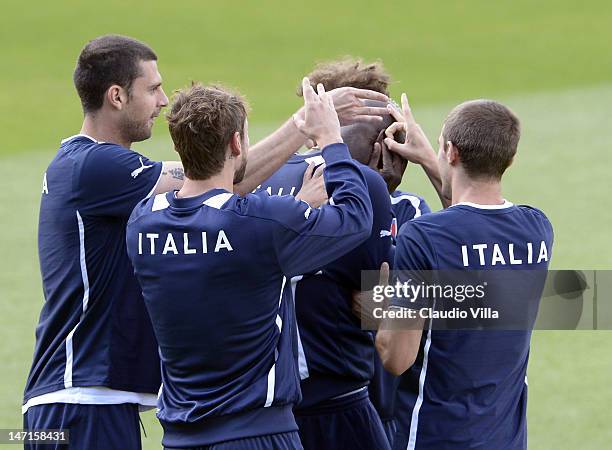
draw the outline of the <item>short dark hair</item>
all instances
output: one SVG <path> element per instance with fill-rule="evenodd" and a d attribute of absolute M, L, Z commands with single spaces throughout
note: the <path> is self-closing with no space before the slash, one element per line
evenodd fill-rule
<path fill-rule="evenodd" d="M 235 132 L 239 132 L 242 139 L 248 107 L 243 97 L 220 86 L 204 86 L 198 83 L 192 83 L 191 87 L 176 91 L 172 106 L 166 116 L 168 121 L 170 134 L 183 165 L 187 177 L 193 180 L 204 180 L 216 174 L 222 170 L 226 157 L 226 149 Z"/>
<path fill-rule="evenodd" d="M 493 100 L 474 100 L 460 104 L 451 111 L 445 120 L 442 134 L 444 139 L 444 146 L 448 140 L 457 148 L 461 162 L 468 175 L 477 178 L 493 178 L 500 179 L 515 155 L 520 137 L 520 122 L 516 115 L 507 107 Z"/>
<path fill-rule="evenodd" d="M 361 59 L 348 56 L 341 59 L 320 63 L 307 76 L 315 90 L 317 84 L 321 82 L 327 91 L 337 88 L 348 86 L 363 89 L 367 89 L 382 93 L 389 96 L 388 87 L 391 78 L 384 68 L 382 62 L 378 61 L 370 63 L 366 63 Z M 303 96 L 301 85 L 297 89 L 298 96 Z"/>
<path fill-rule="evenodd" d="M 111 85 L 119 85 L 129 92 L 134 79 L 141 75 L 139 62 L 157 60 L 157 56 L 149 46 L 135 39 L 118 35 L 105 35 L 89 41 L 82 50 L 79 56 L 73 76 L 73 80 L 82 104 L 83 110 L 86 113 L 97 111 L 102 107 L 105 93 Z"/>

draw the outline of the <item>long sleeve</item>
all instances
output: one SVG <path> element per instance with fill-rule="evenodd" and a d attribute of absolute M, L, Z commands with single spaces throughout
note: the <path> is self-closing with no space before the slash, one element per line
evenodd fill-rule
<path fill-rule="evenodd" d="M 326 162 L 324 174 L 327 190 L 331 198 L 330 204 L 314 209 L 290 196 L 270 197 L 267 203 L 279 212 L 274 218 L 277 224 L 277 229 L 274 234 L 274 247 L 280 267 L 286 275 L 291 276 L 312 271 L 339 258 L 366 240 L 371 234 L 373 218 L 372 207 L 365 178 L 357 163 L 352 160 L 345 144 L 333 144 L 323 149 L 323 156 Z"/>

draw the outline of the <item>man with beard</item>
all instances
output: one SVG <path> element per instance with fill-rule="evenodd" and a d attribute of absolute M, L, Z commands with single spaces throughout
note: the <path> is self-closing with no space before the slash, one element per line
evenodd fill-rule
<path fill-rule="evenodd" d="M 84 120 L 80 133 L 64 140 L 44 175 L 39 222 L 39 256 L 45 299 L 37 329 L 33 361 L 26 385 L 22 410 L 25 429 L 69 429 L 71 444 L 77 448 L 136 449 L 141 448 L 138 408 L 155 406 L 160 383 L 157 345 L 125 247 L 125 225 L 134 206 L 144 198 L 182 186 L 184 175 L 181 162 L 154 162 L 130 149 L 132 143 L 148 139 L 156 116 L 168 102 L 157 67 L 157 57 L 151 48 L 141 42 L 122 36 L 102 36 L 91 41 L 81 51 L 74 74 L 74 81 L 84 112 Z M 248 192 L 280 166 L 306 139 L 290 119 L 271 135 L 253 147 L 244 179 L 233 187 L 238 192 Z M 381 119 L 366 114 L 381 112 L 362 106 L 360 97 L 386 99 L 378 93 L 345 89 L 330 93 L 342 121 Z M 299 119 L 304 115 L 301 109 L 296 115 Z M 104 444 L 95 436 L 105 436 Z"/>
<path fill-rule="evenodd" d="M 346 297 L 350 287 L 355 290 L 356 315 L 361 320 L 360 271 L 378 269 L 382 261 L 393 262 L 392 247 L 389 256 L 381 260 L 374 234 L 371 235 L 370 250 L 366 241 L 360 254 L 355 250 L 352 258 L 346 257 L 334 263 L 332 267 L 344 267 L 343 272 L 353 275 L 334 278 L 334 270 L 324 270 L 325 276 L 305 277 L 297 284 L 296 295 L 298 318 L 298 325 L 303 328 L 301 359 L 305 401 L 297 409 L 299 423 L 304 421 L 303 444 L 315 448 L 321 445 L 317 437 L 339 446 L 342 436 L 355 441 L 350 446 L 380 446 L 368 440 L 374 435 L 372 426 L 361 426 L 352 419 L 345 422 L 344 428 L 336 426 L 335 431 L 328 428 L 340 424 L 340 419 L 333 426 L 329 420 L 323 420 L 316 426 L 316 415 L 306 413 L 316 400 L 307 394 L 315 390 L 309 389 L 317 375 L 317 370 L 306 371 L 307 360 L 323 374 L 341 374 L 349 384 L 356 382 L 361 385 L 368 382 L 369 397 L 381 420 L 386 435 L 391 445 L 396 431 L 396 387 L 399 379 L 385 370 L 378 356 L 373 350 L 373 342 L 369 335 L 358 329 L 354 319 L 345 316 L 346 304 L 337 299 Z M 408 160 L 396 153 L 389 151 L 383 141 L 385 136 L 383 124 L 357 124 L 343 128 L 343 137 L 355 159 L 378 172 L 386 182 L 393 214 L 390 230 L 392 241 L 403 224 L 432 210 L 420 195 L 398 189 L 407 166 Z M 391 78 L 380 61 L 366 62 L 361 59 L 348 57 L 318 64 L 308 75 L 311 84 L 321 83 L 328 89 L 350 86 L 376 91 L 387 95 Z M 295 156 L 263 185 L 270 193 L 279 194 L 294 193 L 299 190 L 302 172 L 305 180 L 310 180 L 313 167 L 304 171 L 306 162 L 316 161 L 316 153 Z M 438 193 L 444 206 L 447 202 L 440 193 L 441 184 L 435 158 L 429 158 L 427 153 L 414 152 L 407 155 L 409 161 L 422 167 Z M 320 326 L 330 322 L 332 316 L 345 322 L 342 339 L 330 337 L 319 331 Z M 306 299 L 318 298 L 322 304 L 318 310 L 310 301 L 299 303 L 300 296 Z M 374 215 L 382 215 L 385 207 L 381 198 L 378 209 L 373 199 Z M 341 417 L 342 405 L 336 401 L 336 414 Z M 327 278 L 328 290 L 320 286 L 322 278 Z M 341 342 L 337 345 L 322 344 L 323 340 Z M 334 312 L 328 306 L 333 304 L 343 305 Z M 393 118 L 386 116 L 384 124 L 391 124 Z M 326 390 L 318 389 L 318 396 L 325 395 Z M 350 398 L 345 398 L 345 404 L 350 403 Z M 371 106 L 381 106 L 372 101 Z M 370 192 L 372 198 L 379 198 Z"/>
<path fill-rule="evenodd" d="M 373 377 L 375 351 L 371 332 L 361 329 L 359 321 L 352 313 L 352 292 L 361 288 L 361 270 L 377 270 L 384 261 L 389 261 L 392 246 L 391 227 L 393 216 L 388 189 L 382 177 L 366 165 L 369 161 L 378 136 L 393 121 L 389 114 L 381 125 L 357 124 L 341 128 L 342 138 L 365 178 L 373 210 L 373 221 L 366 241 L 347 254 L 336 258 L 328 264 L 319 266 L 310 272 L 301 272 L 290 280 L 296 309 L 298 344 L 298 362 L 303 399 L 294 409 L 301 440 L 306 450 L 314 450 L 323 448 L 382 449 L 390 448 L 380 419 L 368 397 L 368 384 Z M 303 178 L 308 178 L 315 165 L 324 163 L 320 149 L 313 149 L 307 153 L 294 155 L 283 167 L 261 185 L 262 189 L 274 194 L 293 193 L 300 190 Z M 330 203 L 337 203 L 336 195 L 330 192 Z"/>
<path fill-rule="evenodd" d="M 294 354 L 296 334 L 293 304 L 290 298 L 290 278 L 324 265 L 363 242 L 369 234 L 372 224 L 372 209 L 362 172 L 351 158 L 340 134 L 340 126 L 330 97 L 319 84 L 318 96 L 305 80 L 305 119 L 295 121 L 301 131 L 323 145 L 326 186 L 336 203 L 315 209 L 291 196 L 270 196 L 265 191 L 241 197 L 231 193 L 232 184 L 240 181 L 246 162 L 249 144 L 245 105 L 240 97 L 221 88 L 196 85 L 178 94 L 168 115 L 170 133 L 185 169 L 186 182 L 181 189 L 144 200 L 134 210 L 127 226 L 127 251 L 135 269 L 160 347 L 163 386 L 160 392 L 158 416 L 164 428 L 163 445 L 167 448 L 203 447 L 218 449 L 301 449 L 292 407 L 300 398 L 299 380 Z"/>

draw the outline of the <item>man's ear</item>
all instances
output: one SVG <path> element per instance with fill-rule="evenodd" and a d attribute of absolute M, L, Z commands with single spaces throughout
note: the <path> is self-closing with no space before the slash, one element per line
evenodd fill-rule
<path fill-rule="evenodd" d="M 460 161 L 459 152 L 456 146 L 450 141 L 446 141 L 445 146 L 445 151 L 447 160 L 450 165 L 454 165 Z"/>
<path fill-rule="evenodd" d="M 106 92 L 106 99 L 109 105 L 113 108 L 117 110 L 122 110 L 125 105 L 128 101 L 128 95 L 127 91 L 118 85 L 111 85 Z"/>
<path fill-rule="evenodd" d="M 232 136 L 231 140 L 230 141 L 230 148 L 231 152 L 230 156 L 231 158 L 235 158 L 239 156 L 242 152 L 242 140 L 241 136 L 239 132 L 235 132 Z"/>

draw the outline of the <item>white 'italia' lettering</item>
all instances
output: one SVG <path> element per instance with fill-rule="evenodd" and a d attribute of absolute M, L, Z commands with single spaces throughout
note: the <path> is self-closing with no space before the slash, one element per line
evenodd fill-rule
<path fill-rule="evenodd" d="M 501 245 L 497 243 L 491 244 L 481 243 L 461 246 L 462 263 L 464 267 L 470 266 L 470 261 L 474 264 L 479 266 L 514 265 L 519 265 L 524 264 L 524 260 L 517 257 L 516 249 L 522 247 L 524 253 L 526 250 L 526 264 L 537 264 L 549 261 L 548 249 L 545 241 L 541 241 L 539 245 L 539 251 L 537 261 L 534 262 L 534 251 L 532 242 L 527 242 L 522 245 L 511 243 Z"/>
<path fill-rule="evenodd" d="M 467 247 L 466 245 L 462 245 L 461 247 L 463 263 L 464 267 L 470 266 L 469 265 L 469 260 L 467 251 Z"/>
<path fill-rule="evenodd" d="M 527 262 L 528 264 L 532 264 L 533 262 L 533 247 L 531 242 L 528 242 L 527 245 L 527 251 L 528 249 L 527 256 Z"/>
<path fill-rule="evenodd" d="M 147 233 L 146 236 L 150 241 L 150 254 L 153 255 L 155 254 L 155 239 L 159 238 L 159 234 L 155 233 Z"/>
<path fill-rule="evenodd" d="M 49 193 L 48 188 L 47 178 L 47 174 L 45 171 L 43 179 L 42 192 L 43 194 L 47 194 Z"/>
<path fill-rule="evenodd" d="M 233 251 L 233 249 L 224 231 L 225 230 L 220 230 L 219 235 L 218 233 L 217 241 L 214 252 L 217 253 L 221 249 L 225 249 L 229 251 Z"/>
<path fill-rule="evenodd" d="M 506 263 L 504 257 L 498 244 L 496 243 L 495 242 L 493 249 L 493 255 L 491 263 L 491 265 L 495 265 L 499 263 L 502 265 L 506 265 Z"/>
<path fill-rule="evenodd" d="M 514 251 L 514 245 L 512 242 L 509 246 L 510 264 L 513 265 L 522 264 L 522 260 L 518 259 L 515 258 Z"/>
<path fill-rule="evenodd" d="M 537 263 L 539 263 L 542 261 L 548 261 L 548 254 L 546 246 L 544 241 L 541 242 L 540 250 Z"/>
<path fill-rule="evenodd" d="M 178 250 L 172 234 L 168 233 L 164 247 L 162 254 L 166 254 L 172 250 L 173 254 L 178 254 Z"/>
<path fill-rule="evenodd" d="M 234 249 L 227 234 L 223 229 L 216 232 L 209 232 L 203 231 L 196 234 L 183 232 L 183 233 L 149 233 L 138 233 L 138 254 L 141 255 L 145 253 L 152 255 L 160 254 L 165 255 L 172 254 L 177 255 L 182 254 L 186 255 L 216 253 L 225 252 L 232 252 Z M 201 247 L 198 242 L 199 238 L 201 238 Z M 163 247 L 160 246 L 163 241 Z M 159 241 L 160 245 L 156 245 Z"/>
<path fill-rule="evenodd" d="M 478 250 L 479 256 L 480 265 L 483 266 L 485 265 L 484 250 L 488 247 L 487 244 L 476 244 L 472 246 L 474 250 Z"/>
<path fill-rule="evenodd" d="M 183 252 L 185 254 L 195 254 L 197 250 L 194 248 L 189 248 L 189 237 L 188 233 L 183 233 L 183 239 L 184 243 Z"/>

